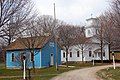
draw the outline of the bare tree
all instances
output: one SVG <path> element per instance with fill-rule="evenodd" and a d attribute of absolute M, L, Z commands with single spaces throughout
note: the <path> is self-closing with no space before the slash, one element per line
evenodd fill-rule
<path fill-rule="evenodd" d="M 101 63 L 103 63 L 103 49 L 107 43 L 108 46 L 109 52 L 109 61 L 110 59 L 110 49 L 112 42 L 113 44 L 114 32 L 115 30 L 113 24 L 115 23 L 113 23 L 111 18 L 106 11 L 105 15 L 102 15 L 98 18 L 99 22 L 98 26 L 99 28 L 97 32 L 96 38 L 98 39 L 100 45 L 101 55 Z M 113 31 L 113 32 L 112 33 L 112 31 Z"/>
<path fill-rule="evenodd" d="M 109 50 L 109 61 L 110 59 L 110 54 L 111 48 L 115 48 L 117 46 L 116 43 L 118 44 L 120 41 L 118 40 L 120 40 L 119 36 L 120 36 L 119 34 L 120 30 L 119 28 L 120 24 L 120 0 L 112 0 L 110 6 L 111 6 L 110 10 L 109 10 L 99 17 L 99 25 L 100 27 L 98 31 L 98 36 L 97 37 L 100 42 L 101 54 L 101 62 L 103 62 L 102 58 L 104 57 L 102 57 L 103 53 L 102 55 L 103 50 L 102 50 L 105 44 L 108 44 Z"/>
<path fill-rule="evenodd" d="M 82 27 L 77 28 L 76 37 L 75 41 L 76 40 L 75 44 L 77 48 L 78 49 L 80 49 L 78 50 L 82 52 L 82 63 L 83 61 L 84 56 L 83 55 L 86 50 L 88 50 L 88 49 L 91 45 L 91 41 L 89 37 L 88 39 L 85 35 L 84 31 L 84 27 L 81 28 Z"/>
<path fill-rule="evenodd" d="M 52 16 L 47 15 L 43 15 L 43 16 L 38 17 L 38 22 L 37 22 L 40 27 L 41 28 L 42 28 L 44 33 L 42 34 L 47 33 L 52 33 L 52 32 L 54 28 L 54 18 L 53 20 Z"/>
<path fill-rule="evenodd" d="M 112 20 L 114 21 L 114 25 L 119 28 L 120 28 L 120 0 L 112 0 L 111 5 L 111 11 L 112 15 L 111 15 L 113 19 Z"/>
<path fill-rule="evenodd" d="M 42 34 L 44 35 L 45 34 L 54 35 L 52 34 L 57 33 L 57 30 L 59 27 L 63 22 L 57 19 L 54 19 L 52 16 L 48 15 L 41 15 L 43 16 L 38 16 L 37 22 L 38 26 L 38 30 L 42 30 Z"/>
<path fill-rule="evenodd" d="M 115 29 L 114 24 L 111 17 L 108 12 L 105 12 L 105 15 L 102 15 L 99 19 L 99 21 L 101 25 L 100 27 L 102 27 L 102 32 L 103 42 L 107 44 L 108 44 L 109 52 L 109 61 L 110 59 L 110 52 L 111 46 L 113 43 L 115 37 L 116 27 Z"/>
<path fill-rule="evenodd" d="M 53 38 L 56 44 L 57 44 L 59 40 L 58 39 L 58 30 L 61 24 L 63 24 L 63 22 L 57 19 L 56 20 L 55 11 L 54 13 L 54 19 L 52 16 L 48 15 L 43 15 L 38 17 L 37 23 L 39 27 L 38 28 L 39 31 L 41 31 L 42 35 L 49 35 L 53 36 Z M 58 55 L 57 48 L 56 49 L 56 70 L 58 70 L 58 62 L 57 64 L 58 61 L 57 57 L 58 59 Z M 55 5 L 54 3 L 54 7 L 55 9 Z"/>
<path fill-rule="evenodd" d="M 30 13 L 32 8 L 32 5 L 30 1 L 28 0 L 1 0 L 0 3 L 0 37 L 2 37 L 8 44 L 8 46 L 15 37 L 17 35 L 21 32 L 18 32 L 23 29 L 19 29 L 22 27 L 23 23 L 26 19 Z"/>
<path fill-rule="evenodd" d="M 112 0 L 111 5 L 110 3 L 111 8 L 110 9 L 109 14 L 112 14 L 110 15 L 112 18 L 112 20 L 114 24 L 114 26 L 116 29 L 115 33 L 114 44 L 113 43 L 112 48 L 116 49 L 120 49 L 119 42 L 120 44 L 120 0 Z"/>
<path fill-rule="evenodd" d="M 104 35 L 103 37 L 104 31 L 104 27 L 103 29 L 104 25 L 103 23 L 105 22 L 101 20 L 101 22 L 99 18 L 99 27 L 98 34 L 96 36 L 99 41 L 101 53 L 101 63 L 103 63 L 103 48 L 105 44 L 104 39 Z"/>
<path fill-rule="evenodd" d="M 68 68 L 68 60 L 69 48 L 73 45 L 75 40 L 74 41 L 75 37 L 74 26 L 72 25 L 64 24 L 66 25 L 61 25 L 61 27 L 59 27 L 59 35 L 61 43 L 61 44 L 64 48 L 66 52 L 66 65 Z"/>
<path fill-rule="evenodd" d="M 38 27 L 36 20 L 32 19 L 34 20 L 30 20 L 29 22 L 25 23 L 25 25 L 27 28 L 19 37 L 22 45 L 26 47 L 28 49 L 29 49 L 32 56 L 32 58 L 31 59 L 34 71 L 35 73 L 35 69 L 34 56 L 37 54 L 34 54 L 35 50 L 35 48 L 36 48 L 41 45 L 43 44 L 41 44 L 44 40 L 44 38 L 40 36 L 42 35 L 38 33 L 40 32 L 37 30 L 37 26 Z"/>

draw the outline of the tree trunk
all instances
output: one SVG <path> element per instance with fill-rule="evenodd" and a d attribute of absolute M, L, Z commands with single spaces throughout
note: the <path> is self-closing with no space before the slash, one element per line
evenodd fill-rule
<path fill-rule="evenodd" d="M 57 50 L 58 46 L 57 46 L 57 42 L 56 42 L 56 71 L 58 71 L 58 49 Z M 57 40 L 56 40 L 57 41 Z"/>
<path fill-rule="evenodd" d="M 30 60 L 32 60 L 32 64 L 34 73 L 35 73 L 35 68 L 34 57 L 34 50 L 31 55 L 32 55 L 32 59 Z"/>
<path fill-rule="evenodd" d="M 83 61 L 83 48 L 82 50 L 82 63 Z"/>
<path fill-rule="evenodd" d="M 110 60 L 110 50 L 111 44 L 109 42 L 108 46 L 109 52 L 109 62 Z"/>
<path fill-rule="evenodd" d="M 28 69 L 28 79 L 31 80 L 31 69 Z"/>
<path fill-rule="evenodd" d="M 101 47 L 100 45 L 101 49 L 101 63 L 103 63 L 103 41 L 101 39 Z"/>
<path fill-rule="evenodd" d="M 66 65 L 68 68 L 68 49 L 66 49 Z"/>
<path fill-rule="evenodd" d="M 101 25 L 101 28 L 100 28 L 100 48 L 101 48 L 101 62 L 103 64 L 103 29 Z M 102 24 L 101 24 L 102 25 Z"/>
<path fill-rule="evenodd" d="M 33 66 L 33 70 L 35 74 L 35 67 L 34 60 L 32 62 Z"/>

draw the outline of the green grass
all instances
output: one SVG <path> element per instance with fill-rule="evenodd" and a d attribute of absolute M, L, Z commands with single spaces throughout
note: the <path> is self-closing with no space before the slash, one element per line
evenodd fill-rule
<path fill-rule="evenodd" d="M 75 66 L 79 68 L 92 67 L 93 67 L 93 66 L 92 62 L 88 62 L 84 63 L 80 62 L 69 62 L 69 64 L 68 62 L 69 66 Z M 110 63 L 102 63 L 104 64 L 99 63 L 95 63 L 94 67 L 95 66 L 97 66 L 106 65 Z M 64 65 L 65 65 L 65 64 L 64 63 Z"/>
<path fill-rule="evenodd" d="M 53 77 L 59 75 L 59 74 L 67 71 L 76 69 L 76 67 L 72 68 L 60 67 L 59 66 L 59 71 L 56 71 L 55 67 L 50 67 L 50 68 L 36 69 L 36 71 L 34 74 L 32 69 L 31 74 L 32 76 L 33 74 L 32 79 L 33 80 L 48 80 Z M 0 76 L 22 76 L 22 71 L 18 69 L 13 69 L 15 70 L 11 69 L 0 69 Z M 1 80 L 12 80 L 21 79 L 19 78 L 11 78 L 7 79 L 9 78 L 3 78 L 5 79 L 0 79 Z"/>
<path fill-rule="evenodd" d="M 115 68 L 117 69 L 110 68 L 104 69 L 97 72 L 97 75 L 105 80 L 120 80 L 120 67 Z"/>
<path fill-rule="evenodd" d="M 65 72 L 72 70 L 83 68 L 87 67 L 91 67 L 92 65 L 92 63 L 78 63 L 73 62 L 69 63 L 69 66 L 76 66 L 74 67 L 68 67 L 70 68 L 63 67 L 59 67 L 59 69 L 57 72 L 55 67 L 43 68 L 34 70 L 36 71 L 34 74 L 33 70 L 31 70 L 31 74 L 32 76 L 31 80 L 49 80 L 49 79 L 62 73 Z M 2 76 L 22 76 L 22 70 L 18 69 L 5 69 L 4 64 L 0 64 L 0 77 Z M 0 78 L 0 79 L 1 80 L 20 80 L 20 77 L 18 78 Z M 98 65 L 102 65 L 100 64 L 96 64 L 96 66 Z"/>
<path fill-rule="evenodd" d="M 20 80 L 22 78 L 0 78 L 0 80 Z"/>
<path fill-rule="evenodd" d="M 0 62 L 0 69 L 3 68 L 5 68 L 5 64 Z"/>

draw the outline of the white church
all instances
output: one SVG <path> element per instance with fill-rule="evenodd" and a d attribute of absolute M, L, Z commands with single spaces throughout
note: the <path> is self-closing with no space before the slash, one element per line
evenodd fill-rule
<path fill-rule="evenodd" d="M 87 23 L 85 27 L 85 33 L 86 37 L 91 39 L 92 43 L 87 45 L 86 44 L 86 48 L 83 52 L 83 56 L 82 53 L 82 49 L 81 51 L 77 46 L 78 45 L 71 46 L 69 50 L 68 59 L 68 61 L 83 61 L 81 60 L 86 61 L 92 61 L 93 59 L 96 60 L 101 60 L 100 41 L 94 36 L 97 35 L 99 27 L 99 22 L 97 18 L 91 18 L 86 20 L 87 22 Z M 109 47 L 108 49 L 108 44 L 104 44 L 103 51 L 103 60 L 109 60 L 109 49 L 108 51 Z M 66 55 L 64 51 L 64 49 L 61 53 L 61 58 L 62 62 L 65 62 L 66 60 Z M 83 57 L 83 60 L 82 58 Z"/>

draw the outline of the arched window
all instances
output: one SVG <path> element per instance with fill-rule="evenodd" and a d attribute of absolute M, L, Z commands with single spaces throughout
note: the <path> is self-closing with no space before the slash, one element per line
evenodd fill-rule
<path fill-rule="evenodd" d="M 63 58 L 65 58 L 65 52 L 63 52 Z"/>
<path fill-rule="evenodd" d="M 72 52 L 70 52 L 70 57 L 72 57 Z"/>
<path fill-rule="evenodd" d="M 93 56 L 92 55 L 92 51 L 89 51 L 89 57 Z"/>
<path fill-rule="evenodd" d="M 15 58 L 15 56 L 13 52 L 12 54 L 12 62 L 14 62 Z"/>
<path fill-rule="evenodd" d="M 79 55 L 79 51 L 77 51 L 77 57 L 81 56 Z"/>
<path fill-rule="evenodd" d="M 30 52 L 30 60 L 33 61 L 34 59 L 34 53 L 32 52 Z"/>
<path fill-rule="evenodd" d="M 105 52 L 103 52 L 103 56 L 105 57 Z"/>

